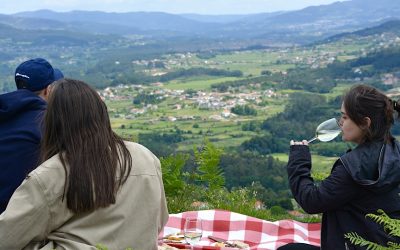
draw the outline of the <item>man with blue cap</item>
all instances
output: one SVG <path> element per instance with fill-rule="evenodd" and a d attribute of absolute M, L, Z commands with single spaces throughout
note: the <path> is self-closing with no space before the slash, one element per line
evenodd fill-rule
<path fill-rule="evenodd" d="M 29 172 L 39 165 L 40 145 L 43 115 L 47 105 L 47 99 L 51 89 L 51 83 L 64 77 L 61 71 L 53 68 L 49 62 L 41 58 L 36 58 L 24 62 L 17 67 L 15 73 L 15 82 L 18 90 L 12 92 L 0 95 L 0 214 L 4 211 L 12 194 L 25 178 Z"/>

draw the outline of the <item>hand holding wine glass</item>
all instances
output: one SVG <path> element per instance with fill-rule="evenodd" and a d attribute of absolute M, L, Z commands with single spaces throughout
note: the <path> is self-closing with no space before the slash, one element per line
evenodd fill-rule
<path fill-rule="evenodd" d="M 330 141 L 337 137 L 342 131 L 338 121 L 335 117 L 325 121 L 318 125 L 316 132 L 315 137 L 309 140 L 304 140 L 300 142 L 291 140 L 289 145 L 307 145 L 312 142 L 318 139 L 319 141 L 326 142 Z"/>
<path fill-rule="evenodd" d="M 194 218 L 188 217 L 187 219 L 186 217 L 184 228 L 184 237 L 186 242 L 192 246 L 199 242 L 202 236 L 202 220 L 199 218 Z"/>

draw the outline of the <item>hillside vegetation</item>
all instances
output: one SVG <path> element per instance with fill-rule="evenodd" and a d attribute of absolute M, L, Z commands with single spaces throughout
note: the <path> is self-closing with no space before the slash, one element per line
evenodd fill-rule
<path fill-rule="evenodd" d="M 162 159 L 164 178 L 170 212 L 176 212 L 207 207 L 227 209 L 266 219 L 288 218 L 290 210 L 299 209 L 292 199 L 288 186 L 285 168 L 289 141 L 313 138 L 318 123 L 339 115 L 342 94 L 354 84 L 365 83 L 396 95 L 396 88 L 400 87 L 400 50 L 399 25 L 394 20 L 378 26 L 325 39 L 330 34 L 350 25 L 333 25 L 334 15 L 327 15 L 330 25 L 319 36 L 316 30 L 322 30 L 317 20 L 326 20 L 320 15 L 312 16 L 317 12 L 325 13 L 333 8 L 335 13 L 340 13 L 347 6 L 372 5 L 370 1 L 353 0 L 289 13 L 275 13 L 264 20 L 263 15 L 229 19 L 233 22 L 221 21 L 217 24 L 205 20 L 195 34 L 181 32 L 203 21 L 195 20 L 185 23 L 188 17 L 152 14 L 154 22 L 148 22 L 149 32 L 143 27 L 121 27 L 124 21 L 146 16 L 129 13 L 120 17 L 101 19 L 115 15 L 100 13 L 67 13 L 63 14 L 48 12 L 21 13 L 15 16 L 0 16 L 0 44 L 2 48 L 0 66 L 0 91 L 5 92 L 15 89 L 13 76 L 15 67 L 22 61 L 39 55 L 48 59 L 68 77 L 82 79 L 97 88 L 108 107 L 113 129 L 124 138 L 142 143 Z M 335 159 L 352 146 L 338 139 L 328 143 L 313 143 L 310 147 L 314 157 L 313 176 L 319 181 L 328 174 Z M 175 31 L 167 27 L 152 33 L 158 19 L 179 21 Z M 344 23 L 356 20 L 354 28 L 370 24 L 362 20 L 364 13 L 352 17 L 352 12 L 342 13 L 347 16 Z M 267 23 L 285 18 L 286 30 L 277 31 L 279 27 L 264 28 Z M 381 5 L 397 10 L 398 1 L 385 1 Z M 290 25 L 294 23 L 303 29 L 288 31 Z M 57 21 L 50 25 L 36 15 Z M 294 33 L 303 35 L 301 42 L 287 43 L 298 38 Z M 259 210 L 254 208 L 255 200 L 265 205 Z M 297 23 L 287 15 L 303 16 Z M 400 129 L 396 125 L 393 133 L 399 137 Z M 221 32 L 221 36 L 211 36 L 216 31 Z M 94 23 L 92 33 L 86 30 Z M 107 33 L 115 26 L 115 34 Z M 322 41 L 313 44 L 317 36 Z M 305 40 L 309 45 L 299 46 Z M 101 20 L 112 20 L 102 24 Z M 210 27 L 215 31 L 206 32 Z"/>

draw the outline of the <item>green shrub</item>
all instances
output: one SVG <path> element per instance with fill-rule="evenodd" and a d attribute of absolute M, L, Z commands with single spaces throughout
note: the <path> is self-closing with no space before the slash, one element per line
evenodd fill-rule
<path fill-rule="evenodd" d="M 245 187 L 237 187 L 230 190 L 224 187 L 225 179 L 224 174 L 219 165 L 222 151 L 206 140 L 200 149 L 195 148 L 194 153 L 196 166 L 192 173 L 184 172 L 184 167 L 189 156 L 182 154 L 168 156 L 160 159 L 162 167 L 164 185 L 169 213 L 179 213 L 187 211 L 210 209 L 222 209 L 262 219 L 274 221 L 284 219 L 295 219 L 285 211 L 282 207 L 272 207 L 271 210 L 265 209 L 257 209 L 255 206 L 260 197 L 257 197 L 257 190 L 253 186 Z M 299 219 L 304 222 L 319 222 L 320 218 L 310 217 Z"/>
<path fill-rule="evenodd" d="M 368 214 L 365 216 L 370 218 L 376 222 L 384 226 L 385 231 L 391 236 L 396 237 L 400 237 L 400 220 L 390 218 L 383 210 L 378 210 L 379 215 L 373 214 Z M 361 246 L 365 247 L 369 250 L 391 250 L 400 249 L 400 244 L 393 242 L 388 242 L 386 246 L 382 246 L 376 243 L 368 241 L 360 236 L 355 232 L 345 234 L 345 238 L 349 239 L 351 243 L 357 246 Z"/>

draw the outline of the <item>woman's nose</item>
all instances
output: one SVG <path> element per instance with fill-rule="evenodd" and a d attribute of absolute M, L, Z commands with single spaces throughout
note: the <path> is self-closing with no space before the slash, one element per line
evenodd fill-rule
<path fill-rule="evenodd" d="M 341 128 L 343 125 L 343 121 L 341 117 L 338 121 L 338 124 Z"/>

